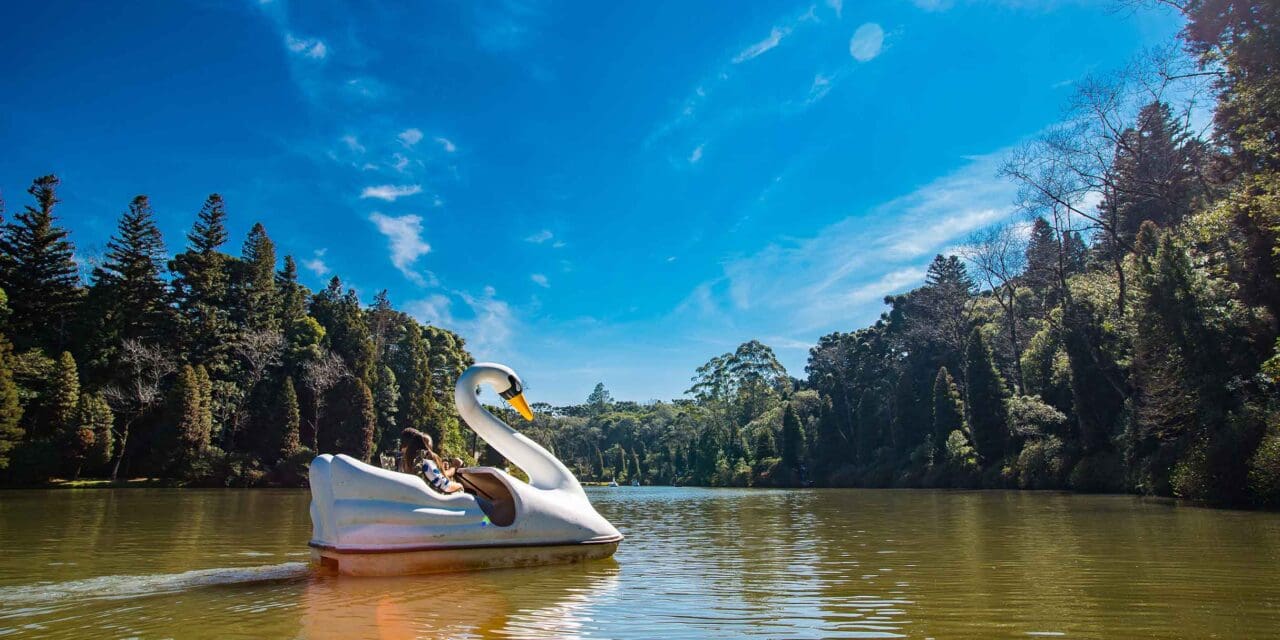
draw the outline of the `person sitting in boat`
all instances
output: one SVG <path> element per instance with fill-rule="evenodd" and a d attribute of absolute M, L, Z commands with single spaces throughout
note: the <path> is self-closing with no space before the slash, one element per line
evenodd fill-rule
<path fill-rule="evenodd" d="M 447 465 L 433 449 L 433 442 L 431 436 L 416 429 L 408 428 L 401 433 L 402 472 L 412 473 L 413 465 L 419 455 L 425 455 L 419 471 L 430 486 L 443 493 L 450 494 L 463 490 L 463 486 L 454 480 L 455 468 L 451 465 Z"/>

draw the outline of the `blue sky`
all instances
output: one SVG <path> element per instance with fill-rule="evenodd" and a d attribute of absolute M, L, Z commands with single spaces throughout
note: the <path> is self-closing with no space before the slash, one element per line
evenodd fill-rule
<path fill-rule="evenodd" d="M 771 344 L 791 373 L 802 378 L 808 347 L 826 332 L 862 327 L 879 316 L 882 296 L 918 285 L 928 260 L 978 228 L 1009 216 L 1013 188 L 994 176 L 1002 153 L 1059 119 L 1073 82 L 1092 72 L 1118 68 L 1144 48 L 1169 43 L 1181 24 L 1170 12 L 1120 10 L 1113 2 L 910 0 L 890 2 L 551 2 L 336 3 L 267 2 L 7 3 L 0 5 L 0 188 L 11 211 L 25 204 L 29 179 L 52 171 L 63 177 L 61 216 L 86 261 L 99 253 L 132 195 L 150 194 L 171 251 L 177 251 L 205 195 L 219 191 L 228 202 L 234 253 L 253 221 L 263 221 L 281 252 L 296 255 L 307 283 L 316 289 L 337 273 L 366 300 L 385 287 L 398 307 L 463 334 L 477 359 L 504 361 L 522 373 L 533 401 L 576 402 L 603 380 L 617 398 L 644 400 L 680 396 L 695 366 L 754 337 Z"/>

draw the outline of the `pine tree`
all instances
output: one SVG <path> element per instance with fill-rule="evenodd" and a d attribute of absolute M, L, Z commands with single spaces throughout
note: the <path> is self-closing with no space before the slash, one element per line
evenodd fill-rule
<path fill-rule="evenodd" d="M 785 406 L 782 422 L 781 452 L 782 464 L 789 469 L 794 469 L 798 467 L 803 457 L 804 436 L 802 427 L 791 403 L 787 402 Z"/>
<path fill-rule="evenodd" d="M 755 460 L 758 462 L 778 456 L 776 444 L 772 429 L 766 426 L 760 429 L 756 432 L 753 449 Z"/>
<path fill-rule="evenodd" d="M 984 464 L 995 464 L 1004 457 L 1009 437 L 1004 404 L 1008 391 L 996 367 L 986 341 L 979 328 L 975 328 L 971 334 L 966 352 L 967 385 L 966 390 L 966 407 L 969 413 L 969 423 L 975 447 Z"/>
<path fill-rule="evenodd" d="M 586 401 L 587 406 L 592 415 L 598 415 L 608 411 L 613 402 L 611 395 L 602 382 L 598 382 L 589 396 Z"/>
<path fill-rule="evenodd" d="M 1026 262 L 1024 277 L 1029 287 L 1038 294 L 1046 297 L 1049 292 L 1056 291 L 1060 284 L 1060 248 L 1056 234 L 1051 225 L 1042 217 L 1037 217 L 1033 223 L 1025 252 Z"/>
<path fill-rule="evenodd" d="M 939 460 L 945 454 L 945 446 L 950 433 L 957 430 L 964 431 L 963 408 L 959 390 L 945 366 L 938 369 L 933 388 L 932 429 L 932 441 L 935 447 L 935 453 Z"/>
<path fill-rule="evenodd" d="M 335 276 L 327 288 L 316 295 L 312 302 L 312 314 L 326 330 L 326 335 L 330 348 L 342 357 L 351 373 L 363 381 L 371 381 L 375 362 L 374 344 L 365 320 L 365 314 L 353 289 L 343 293 L 341 280 Z"/>
<path fill-rule="evenodd" d="M 27 191 L 36 199 L 36 206 L 28 206 L 0 231 L 0 287 L 6 292 L 11 313 L 8 323 L 18 349 L 44 348 L 48 352 L 58 352 L 69 346 L 74 317 L 83 296 L 73 245 L 67 239 L 68 231 L 56 225 L 54 210 L 59 201 L 55 194 L 60 181 L 56 176 L 48 175 L 36 179 Z"/>
<path fill-rule="evenodd" d="M 328 403 L 329 409 L 324 417 L 325 421 L 320 434 L 320 447 L 323 452 L 343 453 L 367 462 L 373 452 L 374 438 L 377 420 L 373 397 L 369 387 L 357 378 L 346 377 L 330 390 Z"/>
<path fill-rule="evenodd" d="M 395 347 L 390 354 L 389 365 L 397 382 L 399 394 L 397 405 L 396 424 L 400 429 L 414 428 L 430 433 L 434 439 L 440 435 L 430 424 L 434 400 L 432 391 L 428 349 L 418 323 L 410 318 L 398 326 Z"/>
<path fill-rule="evenodd" d="M 173 461 L 179 465 L 184 465 L 195 458 L 209 443 L 210 434 L 206 429 L 209 421 L 204 416 L 205 405 L 199 378 L 191 365 L 184 365 L 178 375 L 172 393 L 172 408 L 174 424 L 174 443 L 176 447 Z"/>
<path fill-rule="evenodd" d="M 222 375 L 227 372 L 227 348 L 234 338 L 235 329 L 232 325 L 228 307 L 229 268 L 231 258 L 219 250 L 227 238 L 225 223 L 226 214 L 222 197 L 212 193 L 204 203 L 188 236 L 188 247 L 186 251 L 175 256 L 168 266 L 174 277 L 171 284 L 182 321 L 181 340 L 191 360 L 202 363 Z"/>
<path fill-rule="evenodd" d="M 286 460 L 297 454 L 301 450 L 300 433 L 300 409 L 297 395 L 292 378 L 287 376 L 283 381 L 276 396 L 275 425 L 277 432 L 274 455 L 281 460 Z"/>
<path fill-rule="evenodd" d="M 114 346 L 126 340 L 135 339 L 151 342 L 162 342 L 169 334 L 171 315 L 166 287 L 162 279 L 164 269 L 165 247 L 147 196 L 139 194 L 131 203 L 128 210 L 120 219 L 117 233 L 109 240 L 104 265 L 94 270 L 94 288 L 102 288 L 110 308 L 109 333 L 103 337 Z"/>
<path fill-rule="evenodd" d="M 286 328 L 306 317 L 307 313 L 307 300 L 310 294 L 306 287 L 298 282 L 298 275 L 296 263 L 292 256 L 286 255 L 283 264 L 283 268 L 279 273 L 277 278 L 276 287 L 280 295 L 280 309 L 282 326 Z"/>
<path fill-rule="evenodd" d="M 255 223 L 244 243 L 237 282 L 238 313 L 236 318 L 242 325 L 251 330 L 279 328 L 280 312 L 276 288 L 276 257 L 274 244 L 267 235 L 265 228 L 261 223 Z"/>
<path fill-rule="evenodd" d="M 23 412 L 23 408 L 19 401 L 18 390 L 14 380 L 12 365 L 13 357 L 12 346 L 4 335 L 0 333 L 0 469 L 7 469 L 10 463 L 10 453 L 23 439 L 24 431 L 20 425 Z"/>
<path fill-rule="evenodd" d="M 80 394 L 80 386 L 76 363 L 71 354 L 64 351 L 59 357 L 56 362 L 49 390 L 47 403 L 53 423 L 52 428 L 55 432 L 70 436 L 78 426 L 76 422 L 76 415 Z"/>
<path fill-rule="evenodd" d="M 375 384 L 372 390 L 374 398 L 377 417 L 377 428 L 375 440 L 381 451 L 396 451 L 398 435 L 396 415 L 398 410 L 400 391 L 395 375 L 391 368 L 386 365 L 380 365 L 375 380 Z"/>
<path fill-rule="evenodd" d="M 88 465 L 89 469 L 103 469 L 109 462 L 113 452 L 114 436 L 112 431 L 113 423 L 113 415 L 107 402 L 100 393 L 91 394 L 85 393 L 80 396 L 77 408 L 77 417 L 76 422 L 78 426 L 77 442 L 82 443 L 88 442 L 92 444 L 84 450 L 80 466 Z"/>

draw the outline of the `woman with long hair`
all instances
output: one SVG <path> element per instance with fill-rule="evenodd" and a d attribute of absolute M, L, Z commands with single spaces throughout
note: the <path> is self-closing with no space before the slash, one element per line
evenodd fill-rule
<path fill-rule="evenodd" d="M 449 494 L 464 490 L 463 486 L 454 479 L 457 467 L 445 463 L 434 450 L 431 436 L 417 429 L 407 428 L 402 431 L 400 441 L 401 456 L 400 471 L 406 473 L 420 472 L 429 485 L 443 493 Z M 426 454 L 419 470 L 414 467 L 419 453 Z"/>

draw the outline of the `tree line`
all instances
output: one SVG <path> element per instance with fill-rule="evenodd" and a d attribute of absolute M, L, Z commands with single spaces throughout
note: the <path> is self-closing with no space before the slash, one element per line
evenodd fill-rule
<path fill-rule="evenodd" d="M 391 305 L 384 290 L 366 307 L 336 276 L 318 293 L 299 283 L 296 262 L 288 255 L 281 262 L 263 224 L 254 224 L 236 257 L 227 253 L 226 204 L 218 194 L 210 195 L 198 212 L 182 251 L 169 258 L 148 197 L 140 194 L 129 203 L 103 253 L 84 277 L 70 235 L 57 218 L 59 178 L 52 175 L 36 178 L 27 191 L 32 201 L 0 226 L 0 479 L 7 484 L 33 484 L 55 476 L 157 477 L 204 485 L 300 484 L 314 452 L 347 453 L 368 461 L 375 451 L 393 449 L 400 429 L 411 426 L 429 432 L 450 454 L 465 454 L 451 395 L 455 379 L 472 361 L 462 338 L 444 328 L 422 324 Z"/>

